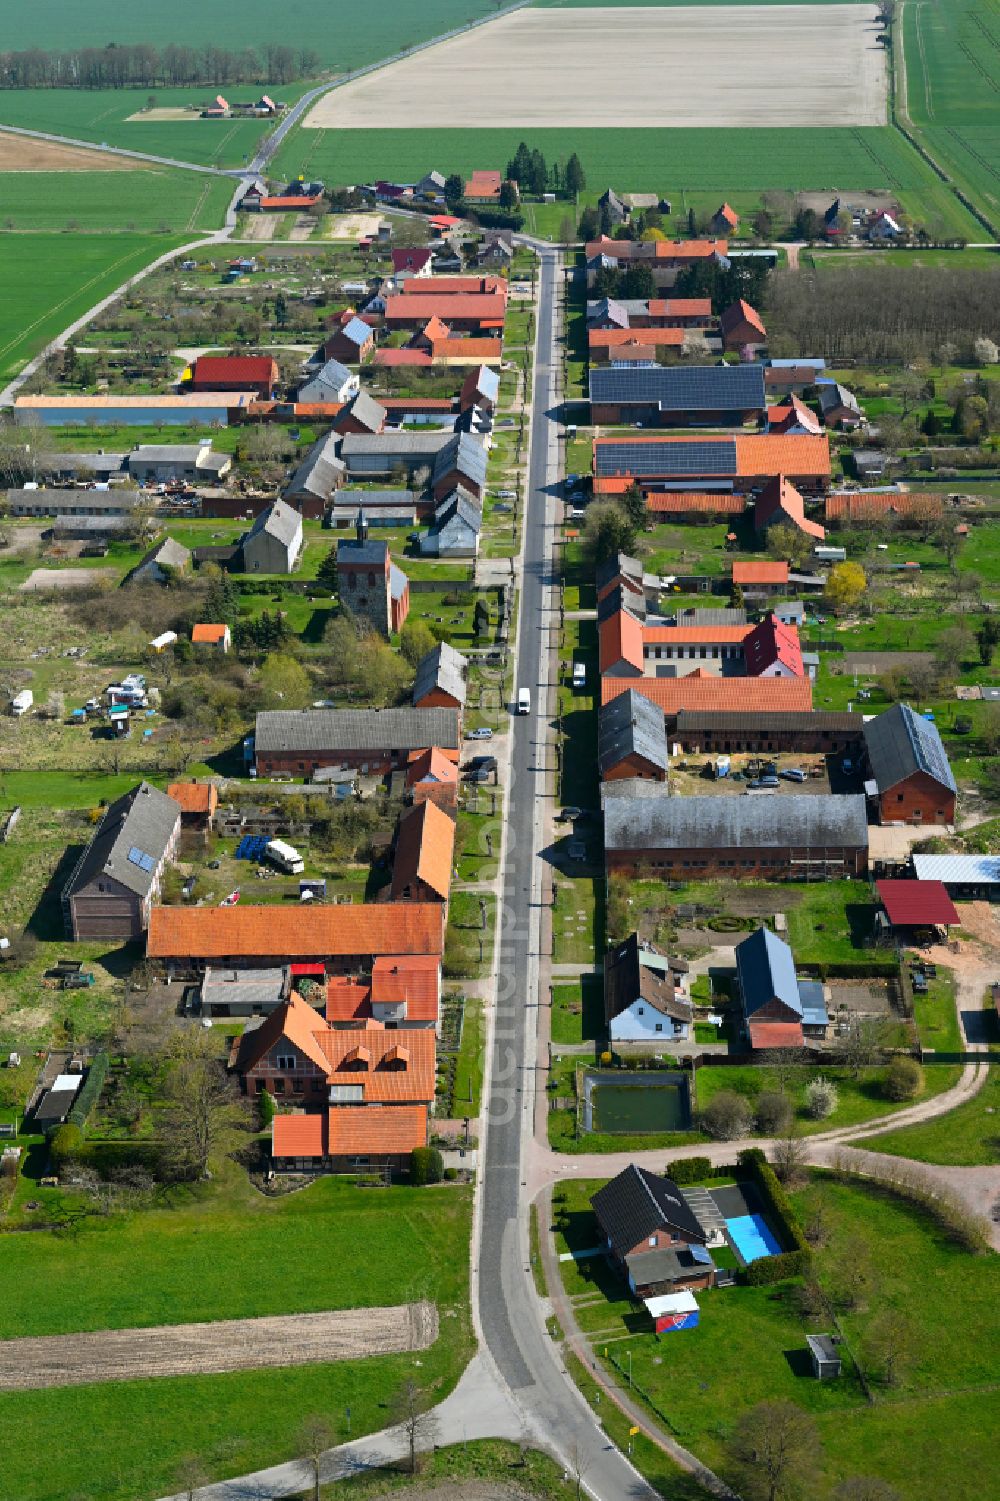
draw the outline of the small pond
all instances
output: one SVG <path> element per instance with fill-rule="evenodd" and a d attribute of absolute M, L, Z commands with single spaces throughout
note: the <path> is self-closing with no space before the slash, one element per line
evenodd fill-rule
<path fill-rule="evenodd" d="M 588 1070 L 584 1075 L 583 1130 L 611 1134 L 636 1134 L 691 1130 L 691 1117 L 688 1078 L 681 1072 L 655 1071 L 630 1075 L 618 1070 Z"/>

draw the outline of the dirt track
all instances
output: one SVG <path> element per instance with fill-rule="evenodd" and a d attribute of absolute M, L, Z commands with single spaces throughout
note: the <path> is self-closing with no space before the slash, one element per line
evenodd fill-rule
<path fill-rule="evenodd" d="M 0 1341 L 0 1391 L 227 1372 L 328 1362 L 425 1349 L 438 1337 L 438 1317 L 435 1305 L 424 1302 L 398 1306 L 76 1334 Z"/>
<path fill-rule="evenodd" d="M 0 173 L 38 173 L 64 171 L 124 171 L 148 169 L 149 164 L 105 153 L 15 135 L 0 131 Z"/>
<path fill-rule="evenodd" d="M 524 9 L 349 83 L 319 99 L 302 123 L 308 129 L 527 127 L 609 127 L 882 125 L 886 120 L 886 66 L 874 6 L 855 4 L 789 5 Z"/>

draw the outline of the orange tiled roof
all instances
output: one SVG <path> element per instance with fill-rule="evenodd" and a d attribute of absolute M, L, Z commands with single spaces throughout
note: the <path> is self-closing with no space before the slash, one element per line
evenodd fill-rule
<path fill-rule="evenodd" d="M 239 1048 L 239 1067 L 243 1073 L 253 1067 L 279 1042 L 286 1042 L 308 1059 L 322 1072 L 327 1068 L 326 1058 L 319 1045 L 317 1034 L 325 1029 L 325 1023 L 310 1004 L 293 990 L 288 999 L 267 1016 L 256 1030 L 244 1036 Z"/>
<path fill-rule="evenodd" d="M 734 561 L 732 565 L 732 579 L 734 584 L 787 584 L 789 575 L 788 561 L 774 560 L 758 561 Z"/>
<path fill-rule="evenodd" d="M 464 186 L 464 197 L 472 199 L 499 198 L 500 191 L 503 179 L 500 171 L 487 169 L 475 169 Z"/>
<path fill-rule="evenodd" d="M 405 1002 L 407 1022 L 435 1021 L 438 1013 L 439 972 L 438 960 L 423 956 L 409 956 L 402 958 L 377 958 L 373 966 L 371 993 L 373 1002 L 388 1004 Z"/>
<path fill-rule="evenodd" d="M 812 685 L 808 678 L 750 678 L 691 676 L 676 679 L 654 678 L 604 678 L 601 683 L 602 705 L 610 702 L 624 692 L 634 690 L 658 705 L 666 714 L 675 715 L 679 710 L 737 712 L 806 712 L 812 710 Z"/>
<path fill-rule="evenodd" d="M 753 628 L 748 625 L 735 625 L 712 627 L 657 627 L 647 626 L 643 632 L 643 640 L 650 644 L 735 644 L 743 641 Z"/>
<path fill-rule="evenodd" d="M 802 494 L 782 474 L 770 480 L 755 502 L 754 518 L 755 528 L 759 531 L 773 518 L 782 513 L 788 523 L 797 527 L 808 535 L 821 541 L 825 536 L 825 529 L 820 524 L 806 518 Z"/>
<path fill-rule="evenodd" d="M 190 908 L 156 906 L 151 910 L 146 953 L 151 958 L 210 960 L 242 956 L 262 959 L 343 957 L 410 953 L 440 955 L 443 949 L 442 909 L 435 903 L 404 902 L 286 909 L 278 905 Z"/>
<path fill-rule="evenodd" d="M 859 520 L 872 519 L 894 512 L 903 515 L 916 514 L 927 517 L 943 514 L 943 497 L 929 494 L 904 492 L 853 492 L 827 496 L 825 504 L 825 516 L 828 521 L 843 519 Z"/>
<path fill-rule="evenodd" d="M 801 1022 L 784 1022 L 762 1021 L 750 1023 L 749 1028 L 752 1048 L 761 1048 L 804 1047 L 805 1043 Z"/>
<path fill-rule="evenodd" d="M 402 319 L 417 321 L 437 317 L 445 320 L 472 319 L 482 324 L 493 323 L 502 326 L 506 310 L 506 296 L 498 293 L 479 293 L 440 295 L 426 295 L 421 291 L 408 294 L 396 294 L 386 298 L 385 316 L 387 321 Z"/>
<path fill-rule="evenodd" d="M 648 316 L 671 316 L 710 317 L 712 313 L 711 299 L 692 298 L 664 299 L 655 298 L 648 301 Z"/>
<path fill-rule="evenodd" d="M 641 622 L 625 610 L 620 610 L 600 623 L 599 630 L 600 670 L 602 674 L 624 661 L 636 668 L 640 674 L 643 670 L 643 628 Z"/>
<path fill-rule="evenodd" d="M 342 1022 L 354 1020 L 365 1023 L 371 1016 L 370 987 L 363 982 L 346 976 L 330 976 L 327 981 L 327 991 L 325 1013 L 328 1022 Z M 436 964 L 436 960 L 430 961 Z"/>
<path fill-rule="evenodd" d="M 831 473 L 828 437 L 799 434 L 776 435 L 760 434 L 737 434 L 726 441 L 735 445 L 736 455 L 735 474 L 719 474 L 720 478 L 769 478 L 781 474 L 824 479 Z M 595 458 L 600 451 L 613 451 L 616 447 L 633 449 L 647 444 L 670 445 L 713 442 L 709 436 L 631 434 L 626 437 L 596 438 L 593 445 Z M 631 481 L 628 475 L 597 475 L 595 493 L 612 493 L 626 489 Z M 640 482 L 647 476 L 639 475 Z"/>
<path fill-rule="evenodd" d="M 743 299 L 739 299 L 720 314 L 720 326 L 724 337 L 742 322 L 746 322 L 755 333 L 762 339 L 766 339 L 766 329 L 759 315 L 753 307 Z"/>
<path fill-rule="evenodd" d="M 275 1157 L 321 1157 L 326 1155 L 326 1113 L 320 1114 L 308 1114 L 276 1115 L 272 1122 L 272 1152 Z"/>
<path fill-rule="evenodd" d="M 432 341 L 432 359 L 465 358 L 479 362 L 498 363 L 502 356 L 502 344 L 499 338 L 480 337 L 468 338 L 453 337 Z"/>
<path fill-rule="evenodd" d="M 719 218 L 721 217 L 731 229 L 735 229 L 738 225 L 739 219 L 737 214 L 727 202 L 724 202 L 719 209 L 714 217 Z"/>
<path fill-rule="evenodd" d="M 427 1135 L 427 1108 L 421 1104 L 382 1108 L 332 1107 L 326 1117 L 328 1155 L 375 1155 L 408 1153 L 413 1147 L 426 1145 Z"/>
<path fill-rule="evenodd" d="M 192 629 L 192 642 L 196 644 L 217 644 L 225 639 L 226 634 L 229 629 L 227 625 L 218 623 L 196 623 Z"/>
<path fill-rule="evenodd" d="M 432 747 L 418 753 L 408 766 L 406 776 L 406 784 L 411 787 L 419 781 L 427 780 L 447 784 L 452 784 L 458 782 L 458 766 L 439 747 Z"/>
<path fill-rule="evenodd" d="M 785 625 L 773 614 L 764 619 L 749 632 L 744 642 L 744 654 L 748 675 L 758 676 L 774 664 L 780 664 L 798 677 L 802 676 L 804 669 L 798 630 L 794 625 Z"/>
<path fill-rule="evenodd" d="M 424 278 L 412 278 L 403 283 L 398 294 L 405 296 L 434 296 L 460 294 L 501 294 L 506 296 L 508 284 L 505 278 L 494 276 L 441 275 Z"/>
<path fill-rule="evenodd" d="M 215 811 L 218 803 L 218 794 L 214 783 L 190 781 L 170 784 L 166 792 L 179 804 L 183 813 L 212 815 Z"/>
<path fill-rule="evenodd" d="M 744 495 L 720 494 L 709 492 L 665 492 L 647 491 L 645 495 L 647 509 L 651 514 L 666 513 L 698 513 L 741 514 L 745 507 Z"/>
<path fill-rule="evenodd" d="M 688 331 L 681 328 L 649 328 L 643 327 L 620 329 L 591 329 L 588 333 L 588 344 L 593 350 L 602 346 L 615 347 L 635 343 L 641 346 L 682 346 Z"/>
<path fill-rule="evenodd" d="M 362 1086 L 365 1103 L 392 1103 L 429 1102 L 434 1098 L 436 1037 L 433 1029 L 384 1030 L 368 1029 L 324 1030 L 317 1039 L 325 1056 L 328 1082 L 338 1084 L 358 1084 Z M 387 1061 L 387 1056 L 402 1042 L 410 1057 L 400 1062 Z"/>
<path fill-rule="evenodd" d="M 393 870 L 391 892 L 394 900 L 400 900 L 406 888 L 419 882 L 427 886 L 444 901 L 448 899 L 454 854 L 455 824 L 448 814 L 429 800 L 418 805 L 400 820 Z"/>
<path fill-rule="evenodd" d="M 728 241 L 724 239 L 678 241 L 656 240 L 655 245 L 655 261 L 705 259 L 717 255 L 725 257 L 728 251 Z M 599 240 L 586 243 L 585 253 L 588 260 L 600 255 L 627 260 L 644 258 L 645 250 L 637 256 L 636 247 L 640 245 L 644 247 L 650 242 L 636 242 L 603 237 Z"/>

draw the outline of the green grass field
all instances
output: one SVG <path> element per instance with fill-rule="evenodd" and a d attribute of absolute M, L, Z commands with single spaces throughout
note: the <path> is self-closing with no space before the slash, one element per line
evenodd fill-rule
<path fill-rule="evenodd" d="M 869 1138 L 858 1144 L 870 1150 L 901 1156 L 928 1163 L 955 1166 L 991 1165 L 1000 1161 L 1000 1067 L 993 1065 L 981 1090 L 971 1099 L 939 1118 Z"/>
<path fill-rule="evenodd" d="M 0 235 L 0 282 L 5 290 L 0 311 L 0 377 L 10 377 L 34 354 L 92 305 L 161 254 L 183 242 L 184 236 L 121 233 L 111 237 L 41 234 Z"/>
<path fill-rule="evenodd" d="M 470 1196 L 465 1189 L 423 1194 L 403 1187 L 369 1195 L 338 1179 L 322 1180 L 301 1194 L 270 1201 L 255 1193 L 242 1174 L 230 1167 L 213 1185 L 178 1191 L 163 1208 L 90 1224 L 72 1237 L 10 1235 L 0 1238 L 0 1261 L 6 1285 L 17 1284 L 17 1295 L 5 1299 L 0 1325 L 5 1336 L 361 1306 L 426 1294 L 438 1303 L 446 1335 L 418 1360 L 405 1356 L 301 1369 L 3 1394 L 0 1416 L 21 1438 L 0 1454 L 0 1493 L 26 1501 L 52 1501 L 75 1493 L 108 1501 L 171 1491 L 180 1456 L 198 1451 L 216 1476 L 239 1472 L 295 1453 L 297 1425 L 304 1414 L 324 1413 L 343 1435 L 345 1407 L 351 1405 L 353 1434 L 382 1426 L 400 1383 L 412 1376 L 423 1388 L 443 1390 L 455 1381 L 469 1353 L 467 1278 Z"/>
<path fill-rule="evenodd" d="M 235 186 L 231 180 L 194 173 L 155 168 L 141 171 L 18 173 L 16 193 L 5 194 L 0 219 L 3 230 L 72 230 L 93 231 L 116 230 L 170 230 L 194 233 L 221 228 Z M 12 180 L 0 176 L 0 187 Z"/>

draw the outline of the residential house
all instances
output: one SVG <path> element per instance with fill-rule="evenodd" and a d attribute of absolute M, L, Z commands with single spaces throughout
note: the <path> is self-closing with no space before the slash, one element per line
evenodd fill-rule
<path fill-rule="evenodd" d="M 642 676 L 645 670 L 643 619 L 625 607 L 601 620 L 599 627 L 599 670 L 602 676 L 609 675 L 619 679 Z"/>
<path fill-rule="evenodd" d="M 229 625 L 224 623 L 196 623 L 192 628 L 191 640 L 194 646 L 204 646 L 212 648 L 225 655 L 231 650 L 231 631 Z"/>
<path fill-rule="evenodd" d="M 889 456 L 885 451 L 865 448 L 857 448 L 850 456 L 855 472 L 859 480 L 878 480 L 884 475 L 889 463 Z"/>
<path fill-rule="evenodd" d="M 936 724 L 914 711 L 909 705 L 898 703 L 865 723 L 864 734 L 867 770 L 874 784 L 869 792 L 877 802 L 882 824 L 906 823 L 911 824 L 950 825 L 954 823 L 957 785 Z"/>
<path fill-rule="evenodd" d="M 633 264 L 649 265 L 657 289 L 671 288 L 680 272 L 694 265 L 716 265 L 724 268 L 728 266 L 728 242 L 724 239 L 676 241 L 657 240 L 651 241 L 618 240 L 604 237 L 585 245 L 588 284 L 592 285 L 599 271 L 606 269 L 615 269 Z"/>
<path fill-rule="evenodd" d="M 777 434 L 797 434 L 820 435 L 823 430 L 823 424 L 812 410 L 795 393 L 791 393 L 782 404 L 767 407 L 767 432 Z"/>
<path fill-rule="evenodd" d="M 298 563 L 303 549 L 303 521 L 301 513 L 281 500 L 277 500 L 256 518 L 250 530 L 241 540 L 242 571 L 269 574 L 291 574 Z"/>
<path fill-rule="evenodd" d="M 360 390 L 360 375 L 351 371 L 337 359 L 331 358 L 326 360 L 321 369 L 298 389 L 297 403 L 345 403 L 357 395 Z"/>
<path fill-rule="evenodd" d="M 491 414 L 495 412 L 499 397 L 499 388 L 500 380 L 498 372 L 484 364 L 469 370 L 464 380 L 459 394 L 459 408 L 463 411 L 471 407 L 478 408 Z"/>
<path fill-rule="evenodd" d="M 378 956 L 432 955 L 439 960 L 443 951 L 444 927 L 440 904 L 388 903 L 371 904 L 298 906 L 240 904 L 232 907 L 153 907 L 149 919 L 146 957 L 164 965 L 168 971 L 203 971 L 208 964 L 224 964 L 249 972 L 288 963 L 306 967 L 299 972 L 314 974 L 369 972 Z"/>
<path fill-rule="evenodd" d="M 760 678 L 801 678 L 805 670 L 797 627 L 782 623 L 774 614 L 769 614 L 748 632 L 742 644 L 743 654 L 748 676 Z"/>
<path fill-rule="evenodd" d="M 346 465 L 338 453 L 340 434 L 330 432 L 314 442 L 293 473 L 283 492 L 282 499 L 306 516 L 322 516 L 327 503 L 345 481 Z"/>
<path fill-rule="evenodd" d="M 412 801 L 416 805 L 428 800 L 436 803 L 440 808 L 453 813 L 457 807 L 459 782 L 459 765 L 437 747 L 431 747 L 416 755 L 407 768 L 406 785 Z"/>
<path fill-rule="evenodd" d="M 628 690 L 600 708 L 598 720 L 598 764 L 601 780 L 605 782 L 633 777 L 662 783 L 667 780 L 669 760 L 664 714 L 660 708 L 642 695 Z"/>
<path fill-rule="evenodd" d="M 739 225 L 739 217 L 728 203 L 724 202 L 710 219 L 709 226 L 713 234 L 722 237 L 735 233 Z"/>
<path fill-rule="evenodd" d="M 387 409 L 366 391 L 361 391 L 334 417 L 333 426 L 335 431 L 342 434 L 359 433 L 379 434 L 383 432 L 387 418 Z"/>
<path fill-rule="evenodd" d="M 817 392 L 821 413 L 827 428 L 835 428 L 845 430 L 857 430 L 866 422 L 855 395 L 838 382 L 822 380 L 817 383 Z"/>
<path fill-rule="evenodd" d="M 164 870 L 176 848 L 181 828 L 181 808 L 173 798 L 144 781 L 108 806 L 61 893 L 65 933 L 69 940 L 126 941 L 140 937 L 149 924 L 151 909 L 159 894 Z"/>
<path fill-rule="evenodd" d="M 166 793 L 180 806 L 182 827 L 203 831 L 211 828 L 218 806 L 218 791 L 214 783 L 192 779 L 187 781 L 170 784 Z"/>
<path fill-rule="evenodd" d="M 370 324 L 355 315 L 350 318 L 348 322 L 328 336 L 323 346 L 323 353 L 326 360 L 333 359 L 345 364 L 361 364 L 367 362 L 372 356 L 375 346 L 374 331 Z"/>
<path fill-rule="evenodd" d="M 617 228 L 627 224 L 631 216 L 629 209 L 619 196 L 609 186 L 597 201 L 598 212 L 611 228 Z"/>
<path fill-rule="evenodd" d="M 588 356 L 592 368 L 612 364 L 618 366 L 629 363 L 656 367 L 658 362 L 670 350 L 682 351 L 687 335 L 686 329 L 675 327 L 653 327 L 640 330 L 608 328 L 593 328 L 588 331 Z"/>
<path fill-rule="evenodd" d="M 867 870 L 868 828 L 864 796 L 794 795 L 771 798 L 725 795 L 711 796 L 640 798 L 622 797 L 609 800 L 605 807 L 605 857 L 608 876 L 620 874 L 631 878 L 684 881 L 723 878 L 743 880 L 799 880 L 863 876 Z"/>
<path fill-rule="evenodd" d="M 876 214 L 868 223 L 865 228 L 866 235 L 869 240 L 876 243 L 896 242 L 904 235 L 904 230 L 898 220 L 886 211 L 882 210 Z"/>
<path fill-rule="evenodd" d="M 194 362 L 189 380 L 185 384 L 186 389 L 193 392 L 212 391 L 244 392 L 252 391 L 261 399 L 270 399 L 279 378 L 277 361 L 267 356 L 229 355 L 201 355 Z"/>
<path fill-rule="evenodd" d="M 604 970 L 605 1019 L 612 1049 L 631 1044 L 654 1046 L 687 1039 L 691 1034 L 693 1008 L 684 991 L 689 966 L 684 960 L 670 960 L 648 947 L 640 946 L 638 935 L 634 933 L 606 956 Z"/>
<path fill-rule="evenodd" d="M 426 278 L 432 274 L 433 251 L 428 247 L 408 247 L 404 248 L 394 248 L 391 252 L 393 276 L 398 280 L 415 277 Z"/>
<path fill-rule="evenodd" d="M 830 478 L 830 446 L 827 436 L 779 436 L 739 433 L 715 436 L 635 435 L 596 438 L 593 445 L 594 494 L 601 496 L 622 494 L 634 483 L 653 490 L 681 484 L 701 488 L 706 484 L 734 489 L 753 488 L 782 473 L 802 491 L 825 490 Z"/>
<path fill-rule="evenodd" d="M 466 683 L 469 661 L 447 642 L 441 642 L 421 659 L 417 666 L 412 692 L 412 703 L 415 708 L 431 708 L 442 707 L 462 710 L 465 706 L 467 690 Z"/>
<path fill-rule="evenodd" d="M 367 709 L 268 711 L 257 713 L 254 746 L 258 775 L 272 775 L 283 772 L 310 774 L 322 767 L 354 767 L 369 775 L 381 775 L 395 769 L 405 770 L 412 755 L 435 745 L 450 754 L 460 751 L 460 715 L 456 709 L 397 707 L 379 710 Z"/>
<path fill-rule="evenodd" d="M 479 169 L 475 169 L 470 177 L 464 184 L 463 197 L 466 202 L 472 204 L 499 205 L 503 176 L 500 171 Z"/>
<path fill-rule="evenodd" d="M 452 816 L 431 799 L 424 799 L 402 815 L 397 829 L 390 892 L 391 901 L 448 902 L 454 857 L 455 823 Z"/>
<path fill-rule="evenodd" d="M 136 445 L 127 456 L 127 471 L 139 485 L 181 483 L 217 483 L 232 470 L 232 458 L 230 454 L 214 452 L 210 441 L 192 444 L 176 445 L 158 444 Z"/>
<path fill-rule="evenodd" d="M 437 506 L 432 527 L 420 540 L 420 553 L 431 556 L 474 559 L 478 557 L 482 519 L 481 507 L 463 487 L 459 486 Z"/>
<path fill-rule="evenodd" d="M 791 947 L 765 925 L 736 946 L 736 991 L 741 1010 L 744 1035 L 753 1050 L 803 1047 L 807 1039 L 820 1040 L 826 1037 L 829 1021 L 823 986 L 820 982 L 800 980 L 797 976 Z"/>
<path fill-rule="evenodd" d="M 641 604 L 644 615 L 644 574 L 640 560 L 620 552 L 598 565 L 595 570 L 595 584 L 598 603 L 617 588 L 622 587 L 630 598 L 630 607 L 635 608 Z"/>
<path fill-rule="evenodd" d="M 762 419 L 767 408 L 762 369 L 759 365 L 722 365 L 708 366 L 677 366 L 669 368 L 623 369 L 613 366 L 599 366 L 590 371 L 589 394 L 593 423 L 615 425 L 629 423 L 646 426 L 683 425 L 740 426 L 753 419 Z"/>
<path fill-rule="evenodd" d="M 508 232 L 488 232 L 476 251 L 476 262 L 478 266 L 494 269 L 506 269 L 513 260 L 514 251 L 512 234 Z"/>
<path fill-rule="evenodd" d="M 754 525 L 757 533 L 766 533 L 772 525 L 785 525 L 793 527 L 814 539 L 821 541 L 825 538 L 825 528 L 806 517 L 804 497 L 784 475 L 777 475 L 768 482 L 756 498 L 754 508 Z"/>
<path fill-rule="evenodd" d="M 781 398 L 794 394 L 801 397 L 814 387 L 826 366 L 826 359 L 800 359 L 796 360 L 768 359 L 765 369 L 765 383 L 769 394 Z"/>
<path fill-rule="evenodd" d="M 720 316 L 720 326 L 724 350 L 728 351 L 744 349 L 757 353 L 766 345 L 767 339 L 766 329 L 760 316 L 753 307 L 742 298 L 723 310 Z"/>
<path fill-rule="evenodd" d="M 164 537 L 151 548 L 134 568 L 123 578 L 123 584 L 140 583 L 164 584 L 171 576 L 184 574 L 190 566 L 192 556 L 190 550 L 170 537 Z"/>
<path fill-rule="evenodd" d="M 709 1237 L 681 1190 L 670 1178 L 660 1176 L 632 1163 L 590 1198 L 605 1250 L 636 1296 L 680 1290 L 698 1290 L 714 1285 L 715 1267 L 706 1249 Z"/>

